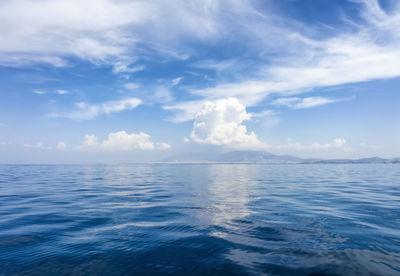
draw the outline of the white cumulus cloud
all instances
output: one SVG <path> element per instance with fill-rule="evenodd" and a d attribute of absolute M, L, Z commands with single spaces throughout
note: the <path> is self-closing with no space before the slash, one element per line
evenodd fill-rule
<path fill-rule="evenodd" d="M 98 137 L 94 135 L 85 135 L 83 144 L 77 148 L 80 149 L 93 149 L 97 150 L 120 151 L 143 150 L 168 149 L 172 146 L 164 142 L 155 143 L 151 140 L 151 136 L 145 133 L 141 132 L 137 134 L 134 133 L 130 134 L 125 131 L 117 131 L 119 132 L 109 133 L 107 139 L 100 143 L 98 141 Z"/>
<path fill-rule="evenodd" d="M 193 127 L 190 137 L 194 142 L 208 144 L 221 145 L 231 147 L 236 147 L 255 148 L 263 146 L 263 145 L 258 139 L 255 133 L 253 132 L 248 133 L 246 126 L 242 124 L 245 121 L 250 119 L 251 115 L 246 112 L 246 107 L 235 98 L 227 98 L 212 102 L 210 101 L 206 101 L 203 107 L 195 116 Z"/>
<path fill-rule="evenodd" d="M 102 147 L 106 149 L 116 150 L 121 151 L 137 149 L 147 150 L 150 149 L 154 149 L 155 147 L 154 143 L 150 141 L 150 136 L 142 132 L 138 134 L 129 134 L 124 131 L 120 131 L 109 134 L 107 139 L 102 143 Z"/>

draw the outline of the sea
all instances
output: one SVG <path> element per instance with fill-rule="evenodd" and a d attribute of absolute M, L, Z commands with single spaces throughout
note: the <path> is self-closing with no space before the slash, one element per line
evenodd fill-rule
<path fill-rule="evenodd" d="M 123 164 L 113 165 L 0 165 L 0 275 L 239 275 L 400 275 L 400 164 Z"/>

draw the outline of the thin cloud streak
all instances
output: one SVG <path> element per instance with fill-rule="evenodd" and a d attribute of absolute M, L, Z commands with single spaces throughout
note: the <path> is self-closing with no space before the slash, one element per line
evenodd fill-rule
<path fill-rule="evenodd" d="M 79 102 L 75 104 L 77 109 L 71 112 L 59 113 L 52 113 L 48 114 L 48 117 L 55 118 L 64 118 L 78 120 L 86 120 L 93 119 L 101 115 L 106 114 L 106 115 L 114 113 L 118 113 L 127 110 L 132 110 L 138 106 L 143 102 L 137 98 L 127 98 L 122 100 L 110 101 L 106 102 L 102 104 L 90 104 L 83 102 Z"/>
<path fill-rule="evenodd" d="M 279 98 L 275 100 L 272 104 L 286 106 L 293 109 L 302 109 L 315 107 L 332 103 L 343 101 L 343 99 L 334 99 L 322 97 L 308 97 L 304 98 L 294 97 L 288 97 L 284 98 Z"/>

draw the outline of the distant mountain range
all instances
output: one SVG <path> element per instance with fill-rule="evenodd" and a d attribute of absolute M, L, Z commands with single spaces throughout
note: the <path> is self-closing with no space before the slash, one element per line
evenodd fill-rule
<path fill-rule="evenodd" d="M 400 158 L 386 159 L 376 157 L 356 159 L 308 159 L 300 158 L 289 155 L 275 155 L 271 153 L 263 151 L 232 151 L 227 153 L 219 154 L 216 156 L 205 155 L 200 153 L 187 153 L 173 156 L 163 160 L 160 162 L 177 163 L 196 163 L 200 162 L 213 163 L 241 163 L 286 164 L 396 164 L 394 163 L 400 164 Z"/>

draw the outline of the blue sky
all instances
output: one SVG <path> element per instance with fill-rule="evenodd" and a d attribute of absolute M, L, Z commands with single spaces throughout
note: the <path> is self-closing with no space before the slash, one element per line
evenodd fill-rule
<path fill-rule="evenodd" d="M 55 163 L 156 161 L 175 154 L 195 152 L 212 153 L 240 149 L 269 151 L 276 154 L 290 154 L 302 157 L 339 158 L 354 158 L 374 156 L 400 157 L 400 93 L 400 2 L 393 0 L 340 0 L 336 1 L 314 0 L 258 1 L 253 0 L 195 1 L 51 0 L 12 0 L 0 2 L 0 146 L 0 163 Z"/>

